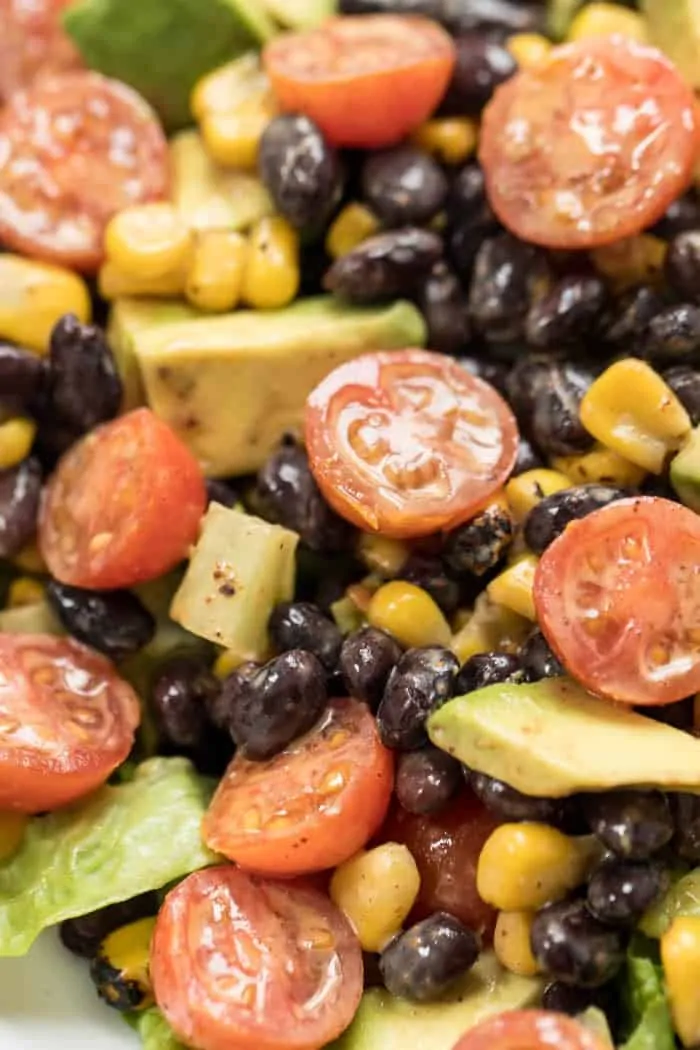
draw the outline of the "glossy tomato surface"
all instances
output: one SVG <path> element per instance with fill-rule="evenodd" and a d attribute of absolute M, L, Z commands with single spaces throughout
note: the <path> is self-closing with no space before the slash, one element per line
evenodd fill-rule
<path fill-rule="evenodd" d="M 603 1044 L 592 1032 L 567 1015 L 543 1010 L 524 1010 L 506 1012 L 485 1021 L 466 1033 L 455 1046 L 453 1050 L 604 1050 Z"/>

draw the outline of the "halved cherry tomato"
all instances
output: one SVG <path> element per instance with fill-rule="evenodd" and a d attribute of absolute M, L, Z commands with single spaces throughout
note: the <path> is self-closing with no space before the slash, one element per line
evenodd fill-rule
<path fill-rule="evenodd" d="M 621 702 L 640 705 L 660 705 L 674 702 L 700 690 L 700 516 L 677 503 L 654 497 L 621 500 L 570 524 L 542 555 L 535 576 L 535 605 L 540 626 L 556 654 L 572 674 L 590 691 Z"/>
<path fill-rule="evenodd" d="M 262 880 L 227 865 L 200 871 L 188 877 L 167 896 L 158 917 L 151 948 L 151 971 L 156 1001 L 178 1038 L 200 1050 L 315 1050 L 333 1041 L 351 1022 L 362 995 L 363 969 L 360 945 L 346 919 L 324 894 L 306 886 Z"/>
<path fill-rule="evenodd" d="M 397 143 L 433 113 L 448 86 L 455 63 L 456 52 L 452 39 L 438 24 L 418 16 L 368 15 L 330 18 L 318 28 L 307 32 L 278 36 L 263 52 L 263 64 L 282 108 L 288 111 L 303 113 L 318 124 L 330 142 L 338 146 L 365 148 L 379 148 Z"/>
<path fill-rule="evenodd" d="M 57 809 L 99 788 L 129 754 L 140 718 L 140 703 L 129 685 L 119 678 L 109 660 L 73 640 L 45 635 L 1 635 L 0 640 L 0 808 L 32 813 Z"/>
<path fill-rule="evenodd" d="M 520 238 L 554 248 L 588 248 L 628 237 L 653 224 L 690 182 L 696 153 L 696 132 L 693 94 L 671 63 L 657 50 L 619 35 L 606 38 L 588 39 L 553 49 L 541 63 L 516 75 L 499 88 L 483 115 L 479 151 L 490 203 L 503 223 Z"/>
<path fill-rule="evenodd" d="M 305 424 L 306 441 L 312 472 L 326 500 L 339 514 L 361 528 L 395 538 L 415 537 L 454 527 L 469 519 L 509 475 L 517 454 L 518 426 L 507 404 L 493 388 L 444 355 L 413 349 L 367 354 L 339 366 L 315 388 L 307 400 Z"/>
<path fill-rule="evenodd" d="M 79 68 L 81 61 L 77 50 L 62 27 L 61 20 L 62 12 L 73 0 L 0 0 L 0 102 L 7 100 L 17 90 L 28 87 L 36 77 Z"/>
<path fill-rule="evenodd" d="M 603 1044 L 594 1033 L 567 1015 L 550 1011 L 533 1009 L 507 1012 L 488 1019 L 466 1033 L 452 1050 L 604 1050 Z"/>
<path fill-rule="evenodd" d="M 49 482 L 40 515 L 39 536 L 40 549 L 52 575 L 64 583 L 87 588 L 105 589 L 125 587 L 160 576 L 186 557 L 190 545 L 195 541 L 206 502 L 205 482 L 196 460 L 171 429 L 147 408 L 138 409 L 92 431 L 65 454 Z"/>
<path fill-rule="evenodd" d="M 421 876 L 420 892 L 412 916 L 414 920 L 422 919 L 436 911 L 448 911 L 489 940 L 492 936 L 496 918 L 496 911 L 479 897 L 476 885 L 476 872 L 479 854 L 498 822 L 472 793 L 466 790 L 439 813 L 428 816 L 415 816 L 396 805 L 381 832 L 381 840 L 397 841 L 406 845 L 414 857 Z"/>
<path fill-rule="evenodd" d="M 128 86 L 95 73 L 80 71 L 36 80 L 27 90 L 15 93 L 0 114 L 0 239 L 7 248 L 86 272 L 96 271 L 103 258 L 103 232 L 111 216 L 127 206 L 165 197 L 169 184 L 167 141 L 156 117 L 145 101 Z"/>
<path fill-rule="evenodd" d="M 320 871 L 342 863 L 364 846 L 380 826 L 386 814 L 393 787 L 393 756 L 380 742 L 374 718 L 365 704 L 351 699 L 332 700 L 318 726 L 268 762 L 254 762 L 235 756 L 218 788 L 203 822 L 203 837 L 210 848 L 237 862 L 243 868 L 274 876 L 298 875 Z"/>

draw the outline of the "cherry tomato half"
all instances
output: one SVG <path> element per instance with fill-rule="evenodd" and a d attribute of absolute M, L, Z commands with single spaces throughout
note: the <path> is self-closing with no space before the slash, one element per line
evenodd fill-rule
<path fill-rule="evenodd" d="M 363 969 L 360 945 L 347 921 L 324 894 L 305 886 L 264 880 L 245 874 L 231 865 L 199 871 L 186 879 L 168 895 L 158 916 L 151 948 L 151 971 L 156 1001 L 178 1038 L 200 1050 L 314 1050 L 333 1041 L 351 1022 L 362 995 Z"/>
<path fill-rule="evenodd" d="M 17 90 L 28 87 L 37 76 L 62 72 L 80 67 L 81 61 L 77 50 L 62 27 L 61 20 L 62 13 L 72 0 L 0 0 L 0 25 L 2 29 L 0 36 L 0 102 L 5 101 Z"/>
<path fill-rule="evenodd" d="M 327 502 L 342 516 L 363 529 L 398 538 L 415 537 L 454 527 L 469 519 L 508 476 L 517 456 L 518 432 L 515 418 L 497 391 L 444 355 L 418 350 L 370 353 L 339 366 L 315 388 L 307 400 L 305 424 L 306 441 L 312 472 Z"/>
<path fill-rule="evenodd" d="M 61 460 L 47 487 L 40 516 L 39 539 L 41 552 L 52 575 L 63 583 L 88 588 L 105 589 L 127 587 L 162 575 L 187 556 L 189 546 L 195 541 L 206 502 L 205 482 L 196 460 L 170 428 L 149 410 L 142 407 L 94 430 L 70 449 Z"/>
<path fill-rule="evenodd" d="M 700 516 L 678 504 L 655 496 L 619 501 L 570 524 L 542 555 L 535 576 L 535 605 L 540 626 L 553 649 L 571 673 L 589 690 L 617 701 L 641 705 L 660 705 L 677 701 L 700 690 Z"/>
<path fill-rule="evenodd" d="M 0 808 L 32 813 L 47 811 L 66 805 L 100 787 L 129 754 L 140 719 L 140 703 L 129 685 L 119 678 L 109 660 L 73 640 L 45 635 L 1 635 L 0 640 Z"/>
<path fill-rule="evenodd" d="M 318 28 L 307 32 L 278 36 L 263 52 L 263 63 L 282 108 L 288 111 L 302 113 L 316 122 L 330 141 L 339 147 L 378 148 L 397 143 L 432 114 L 446 90 L 454 68 L 456 53 L 451 37 L 436 23 L 418 16 L 368 15 L 330 18 Z"/>
<path fill-rule="evenodd" d="M 525 240 L 556 248 L 586 248 L 609 243 L 637 233 L 655 222 L 690 182 L 696 153 L 696 133 L 693 94 L 671 63 L 657 50 L 620 36 L 588 39 L 553 49 L 543 62 L 516 75 L 498 89 L 483 115 L 479 153 L 491 206 L 507 228 Z"/>
<path fill-rule="evenodd" d="M 377 830 L 386 815 L 393 787 L 393 756 L 379 741 L 375 720 L 366 705 L 350 699 L 332 701 L 318 726 L 271 760 L 259 763 L 235 756 L 221 782 L 203 822 L 203 837 L 210 848 L 237 862 L 243 868 L 275 876 L 288 876 L 316 872 L 338 865 L 362 848 Z"/>
<path fill-rule="evenodd" d="M 534 1010 L 509 1011 L 488 1019 L 466 1033 L 452 1050 L 604 1050 L 603 1044 L 593 1033 L 567 1015 L 544 1010 Z"/>

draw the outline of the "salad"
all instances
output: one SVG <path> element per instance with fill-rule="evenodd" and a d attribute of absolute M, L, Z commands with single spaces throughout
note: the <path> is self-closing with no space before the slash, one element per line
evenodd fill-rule
<path fill-rule="evenodd" d="M 700 206 L 699 23 L 691 0 L 644 0 L 643 4 L 482 0 L 128 0 L 0 0 L 0 957 L 22 957 L 45 928 L 56 927 L 106 1006 L 120 1012 L 146 1050 L 666 1050 L 700 1045 Z"/>

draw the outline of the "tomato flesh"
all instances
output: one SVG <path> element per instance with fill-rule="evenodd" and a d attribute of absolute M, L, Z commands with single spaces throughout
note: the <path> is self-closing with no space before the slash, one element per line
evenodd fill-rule
<path fill-rule="evenodd" d="M 2 31 L 0 38 L 0 102 L 9 99 L 14 92 L 30 85 L 39 75 L 54 74 L 77 68 L 82 64 L 77 50 L 63 29 L 61 22 L 61 14 L 72 0 L 0 0 L 0 24 Z"/>
<path fill-rule="evenodd" d="M 550 1011 L 533 1009 L 507 1012 L 488 1019 L 466 1033 L 452 1050 L 554 1050 L 603 1050 L 603 1045 L 595 1034 L 567 1015 Z"/>
<path fill-rule="evenodd" d="M 394 538 L 412 538 L 455 527 L 470 518 L 507 478 L 517 457 L 518 427 L 508 406 L 490 385 L 475 377 L 448 357 L 421 350 L 370 353 L 341 365 L 317 386 L 307 400 L 305 423 L 306 443 L 312 471 L 327 502 L 342 516 L 360 528 Z"/>
<path fill-rule="evenodd" d="M 208 846 L 246 869 L 274 876 L 287 876 L 318 872 L 342 863 L 366 844 L 385 818 L 393 787 L 393 757 L 379 739 L 374 718 L 365 704 L 351 699 L 330 701 L 326 714 L 316 728 L 269 761 L 256 763 L 236 755 L 218 788 L 203 822 L 203 836 Z"/>
<path fill-rule="evenodd" d="M 656 497 L 643 497 L 614 503 L 570 524 L 542 555 L 535 576 L 535 602 L 539 623 L 552 648 L 573 675 L 589 690 L 614 700 L 637 705 L 668 704 L 700 691 L 700 516 L 677 503 Z"/>
<path fill-rule="evenodd" d="M 450 37 L 438 24 L 418 16 L 369 15 L 328 19 L 321 27 L 304 33 L 284 34 L 266 46 L 263 62 L 281 106 L 287 111 L 303 113 L 317 123 L 330 142 L 338 146 L 362 148 L 377 148 L 396 144 L 433 113 L 448 86 L 455 62 L 455 47 Z"/>
<path fill-rule="evenodd" d="M 479 153 L 491 205 L 505 226 L 522 239 L 555 248 L 590 248 L 630 236 L 653 224 L 690 183 L 696 152 L 696 123 L 693 94 L 671 63 L 658 51 L 621 36 L 578 41 L 555 49 L 532 69 L 522 71 L 501 86 L 483 114 Z"/>
<path fill-rule="evenodd" d="M 40 549 L 52 575 L 62 582 L 81 587 L 103 589 L 126 587 L 163 575 L 186 557 L 190 546 L 195 540 L 206 503 L 206 490 L 202 473 L 192 454 L 168 426 L 147 408 L 136 410 L 98 428 L 79 441 L 63 457 L 49 483 L 40 515 L 39 532 Z"/>
<path fill-rule="evenodd" d="M 178 1038 L 200 1050 L 315 1050 L 333 1041 L 350 1024 L 362 995 L 363 973 L 361 948 L 346 919 L 324 894 L 305 886 L 267 881 L 243 873 L 231 865 L 198 871 L 169 893 L 159 914 L 151 947 L 151 971 L 156 1001 Z"/>

